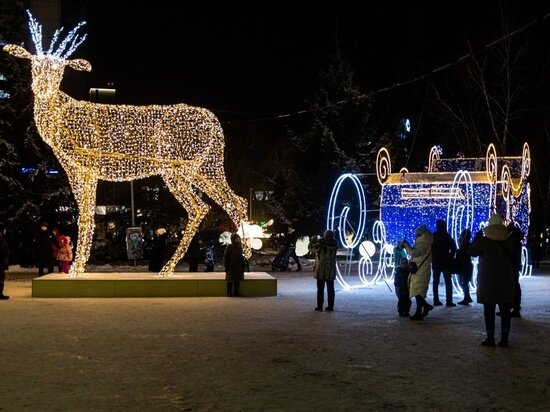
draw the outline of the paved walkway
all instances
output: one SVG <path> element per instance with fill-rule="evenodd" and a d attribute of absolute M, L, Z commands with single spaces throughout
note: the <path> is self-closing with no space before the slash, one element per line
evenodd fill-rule
<path fill-rule="evenodd" d="M 524 297 L 523 319 L 513 319 L 510 349 L 486 348 L 479 345 L 483 337 L 483 316 L 481 305 L 451 308 L 437 307 L 424 321 L 415 322 L 396 316 L 396 299 L 383 283 L 370 289 L 337 292 L 335 313 L 315 313 L 315 285 L 310 272 L 275 273 L 279 280 L 279 297 L 260 298 L 32 299 L 29 276 L 13 276 L 5 289 L 12 299 L 0 303 L 0 411 L 44 410 L 93 411 L 155 411 L 184 410 L 303 411 L 420 410 L 424 411 L 493 410 L 527 411 L 550 410 L 550 274 L 538 274 L 522 282 Z"/>

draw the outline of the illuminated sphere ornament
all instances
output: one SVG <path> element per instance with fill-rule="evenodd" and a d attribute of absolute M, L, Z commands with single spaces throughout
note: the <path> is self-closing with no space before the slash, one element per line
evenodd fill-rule
<path fill-rule="evenodd" d="M 247 243 L 248 243 L 251 249 L 258 250 L 262 248 L 263 244 L 262 240 L 257 238 L 249 238 L 251 239 L 247 239 Z"/>
<path fill-rule="evenodd" d="M 63 40 L 59 39 L 62 29 L 56 31 L 47 52 L 42 49 L 42 27 L 28 11 L 31 35 L 36 48 L 36 56 L 17 45 L 6 45 L 2 49 L 12 55 L 30 60 L 32 68 L 32 88 L 34 95 L 34 119 L 41 137 L 50 146 L 67 175 L 79 210 L 78 227 L 78 246 L 70 274 L 74 277 L 84 272 L 92 244 L 97 183 L 99 179 L 109 181 L 128 181 L 159 174 L 173 195 L 188 213 L 188 222 L 183 235 L 173 255 L 161 270 L 161 276 L 172 274 L 176 265 L 185 253 L 190 242 L 210 207 L 196 194 L 197 189 L 206 194 L 226 211 L 236 226 L 247 220 L 245 200 L 234 193 L 227 183 L 224 168 L 224 137 L 222 128 L 215 115 L 205 109 L 184 104 L 141 106 L 97 104 L 73 99 L 58 89 L 66 66 L 82 71 L 91 71 L 90 62 L 80 59 L 67 59 L 86 38 L 76 33 L 85 23 L 79 23 Z M 245 256 L 250 257 L 250 249 L 245 246 Z"/>
<path fill-rule="evenodd" d="M 310 241 L 308 236 L 304 236 L 297 239 L 296 244 L 295 252 L 297 256 L 301 257 L 306 255 L 309 251 L 309 245 Z"/>
<path fill-rule="evenodd" d="M 364 241 L 360 244 L 359 249 L 359 253 L 364 257 L 373 257 L 376 251 L 376 247 L 374 243 L 370 241 Z"/>
<path fill-rule="evenodd" d="M 244 239 L 255 238 L 263 237 L 263 232 L 262 228 L 258 225 L 254 224 L 255 225 L 251 225 L 245 222 L 238 227 L 237 233 L 240 237 Z"/>

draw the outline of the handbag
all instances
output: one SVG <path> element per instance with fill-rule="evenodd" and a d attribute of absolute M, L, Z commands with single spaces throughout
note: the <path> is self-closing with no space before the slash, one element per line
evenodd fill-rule
<path fill-rule="evenodd" d="M 431 254 L 431 250 L 430 252 L 418 266 L 414 261 L 409 262 L 408 267 L 409 273 L 413 274 L 417 273 L 418 269 L 423 265 Z"/>
<path fill-rule="evenodd" d="M 413 274 L 417 273 L 418 269 L 418 268 L 415 262 L 414 261 L 410 261 L 408 264 L 408 269 L 409 273 Z"/>

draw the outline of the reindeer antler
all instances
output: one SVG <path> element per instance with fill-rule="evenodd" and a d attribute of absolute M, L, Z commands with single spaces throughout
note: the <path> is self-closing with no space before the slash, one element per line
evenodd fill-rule
<path fill-rule="evenodd" d="M 86 23 L 85 21 L 78 23 L 76 27 L 72 29 L 58 46 L 57 50 L 54 50 L 55 45 L 59 37 L 63 30 L 63 28 L 57 29 L 54 34 L 48 50 L 45 54 L 42 47 L 42 27 L 32 15 L 28 9 L 27 13 L 29 17 L 29 27 L 36 50 L 38 56 L 46 55 L 61 59 L 66 59 L 77 49 L 80 44 L 85 41 L 87 34 L 79 35 L 76 32 Z"/>
<path fill-rule="evenodd" d="M 56 51 L 51 55 L 59 58 L 64 59 L 68 58 L 76 49 L 76 48 L 86 40 L 87 34 L 80 36 L 76 33 L 86 22 L 84 21 L 79 23 L 74 29 L 70 31 L 65 39 L 61 43 Z M 67 45 L 69 46 L 66 52 Z"/>
<path fill-rule="evenodd" d="M 44 55 L 42 47 L 42 25 L 38 23 L 36 19 L 32 15 L 29 10 L 26 10 L 29 17 L 29 27 L 34 45 L 35 45 L 37 55 L 41 56 Z"/>

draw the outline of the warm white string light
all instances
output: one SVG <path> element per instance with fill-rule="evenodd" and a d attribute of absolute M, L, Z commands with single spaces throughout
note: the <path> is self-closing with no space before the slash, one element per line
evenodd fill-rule
<path fill-rule="evenodd" d="M 245 200 L 233 193 L 226 180 L 223 161 L 224 135 L 218 119 L 208 110 L 181 104 L 162 106 L 139 106 L 96 104 L 74 99 L 59 90 L 65 66 L 78 70 L 91 71 L 91 64 L 83 59 L 66 60 L 86 38 L 77 34 L 84 22 L 78 24 L 54 50 L 61 30 L 57 30 L 47 54 L 42 51 L 42 26 L 28 12 L 31 34 L 38 55 L 32 55 L 20 46 L 7 44 L 3 49 L 14 56 L 31 60 L 34 97 L 34 117 L 37 128 L 43 140 L 49 144 L 67 175 L 79 208 L 78 224 L 79 228 L 77 253 L 69 275 L 76 276 L 84 272 L 92 244 L 97 183 L 99 179 L 110 181 L 127 181 L 159 174 L 174 196 L 188 212 L 189 220 L 183 236 L 175 252 L 161 271 L 162 277 L 171 274 L 186 250 L 200 223 L 210 208 L 194 191 L 198 189 L 206 194 L 226 211 L 236 226 L 247 220 Z M 250 248 L 245 244 L 245 256 L 250 257 Z"/>

